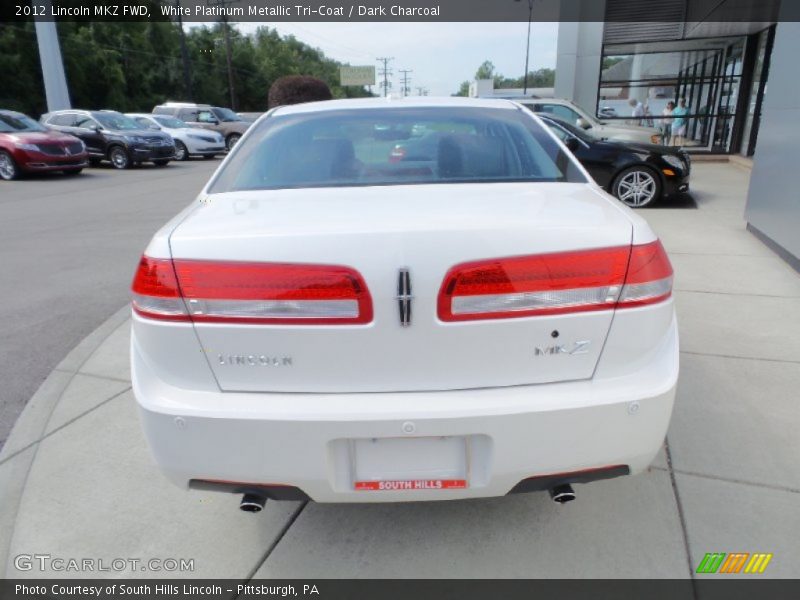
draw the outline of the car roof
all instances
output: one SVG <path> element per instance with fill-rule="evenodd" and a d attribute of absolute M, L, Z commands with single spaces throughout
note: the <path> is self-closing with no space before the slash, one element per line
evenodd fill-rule
<path fill-rule="evenodd" d="M 459 97 L 418 97 L 395 98 L 389 97 L 346 99 L 321 101 L 282 106 L 275 109 L 275 115 L 283 115 L 330 111 L 335 110 L 378 109 L 383 108 L 412 108 L 445 107 L 461 108 L 468 107 L 518 110 L 517 106 L 513 101 L 502 99 L 468 98 Z"/>

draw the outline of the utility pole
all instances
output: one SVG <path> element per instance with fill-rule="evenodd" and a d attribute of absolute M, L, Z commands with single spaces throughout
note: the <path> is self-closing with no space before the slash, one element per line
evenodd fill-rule
<path fill-rule="evenodd" d="M 387 67 L 390 61 L 395 59 L 392 57 L 379 57 L 375 60 L 383 63 L 383 68 L 378 74 L 384 78 L 380 86 L 383 88 L 384 96 L 388 96 L 388 92 L 391 87 L 391 83 L 387 78 L 394 73 Z"/>
<path fill-rule="evenodd" d="M 524 79 L 524 95 L 527 95 L 528 80 L 529 60 L 530 36 L 533 6 L 535 0 L 527 0 L 529 9 L 527 33 L 526 52 L 525 68 Z M 513 0 L 516 2 L 521 2 L 521 0 Z"/>
<path fill-rule="evenodd" d="M 180 36 L 180 43 L 183 67 L 184 87 L 185 98 L 190 101 L 193 101 L 193 95 L 191 79 L 191 70 L 188 51 L 186 43 L 185 33 L 183 26 L 181 12 L 181 0 L 175 0 L 178 11 L 178 15 L 177 17 Z"/>
<path fill-rule="evenodd" d="M 409 96 L 410 89 L 409 84 L 411 80 L 408 76 L 408 74 L 413 72 L 413 70 L 405 69 L 401 69 L 400 72 L 402 75 L 402 93 L 404 97 Z"/>
<path fill-rule="evenodd" d="M 42 17 L 36 17 L 35 22 L 35 28 L 47 104 L 47 110 L 51 111 L 71 108 L 70 100 L 57 31 L 55 20 L 46 20 Z M 41 3 L 45 8 L 45 14 L 49 14 L 51 10 L 51 0 L 45 0 Z"/>
<path fill-rule="evenodd" d="M 221 17 L 223 28 L 226 52 L 226 59 L 230 97 L 231 110 L 237 110 L 231 55 L 231 46 L 228 20 L 227 15 L 223 13 Z M 233 3 L 234 0 L 207 0 L 207 5 L 225 9 L 224 8 Z"/>

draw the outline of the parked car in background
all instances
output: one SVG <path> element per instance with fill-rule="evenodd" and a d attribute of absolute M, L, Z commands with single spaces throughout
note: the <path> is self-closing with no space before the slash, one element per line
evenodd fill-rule
<path fill-rule="evenodd" d="M 627 205 L 636 208 L 649 206 L 666 196 L 688 191 L 691 162 L 689 154 L 682 149 L 659 145 L 598 139 L 585 130 L 548 113 L 537 114 L 556 136 L 564 142 L 599 185 Z"/>
<path fill-rule="evenodd" d="M 607 106 L 599 108 L 598 113 L 601 117 L 612 118 L 617 117 L 618 114 L 615 108 Z"/>
<path fill-rule="evenodd" d="M 187 160 L 191 156 L 201 156 L 205 158 L 212 158 L 226 151 L 224 137 L 215 131 L 205 130 L 191 126 L 177 118 L 167 115 L 162 115 L 138 113 L 129 113 L 125 115 L 134 120 L 144 128 L 163 132 L 171 136 L 175 145 L 175 159 L 181 161 Z"/>
<path fill-rule="evenodd" d="M 217 107 L 205 104 L 170 102 L 154 107 L 152 114 L 171 115 L 193 126 L 215 131 L 223 135 L 227 150 L 232 149 L 251 124 L 251 122 L 244 120 L 229 108 Z"/>
<path fill-rule="evenodd" d="M 60 171 L 71 176 L 80 173 L 84 167 L 88 166 L 88 155 L 84 143 L 76 137 L 49 130 L 33 119 L 19 112 L 4 110 L 0 110 L 0 178 L 4 180 L 13 180 L 28 172 Z"/>
<path fill-rule="evenodd" d="M 240 112 L 236 114 L 243 120 L 249 123 L 253 123 L 265 113 L 263 112 Z"/>
<path fill-rule="evenodd" d="M 106 159 L 117 169 L 125 169 L 144 162 L 152 162 L 158 166 L 166 166 L 175 157 L 175 147 L 171 137 L 164 133 L 146 129 L 133 120 L 118 112 L 106 110 L 91 111 L 87 110 L 64 110 L 47 113 L 41 117 L 41 122 L 51 129 L 71 134 L 80 138 L 86 146 L 92 163 L 97 164 Z"/>
<path fill-rule="evenodd" d="M 616 122 L 601 121 L 576 104 L 568 100 L 560 99 L 526 99 L 518 99 L 519 103 L 535 113 L 547 113 L 587 130 L 596 138 L 657 144 L 661 143 L 661 134 L 657 129 L 650 127 L 645 127 Z"/>
<path fill-rule="evenodd" d="M 662 446 L 672 410 L 680 364 L 670 262 L 655 233 L 641 217 L 598 189 L 578 162 L 533 114 L 514 103 L 500 100 L 414 97 L 387 103 L 383 98 L 351 99 L 282 106 L 256 124 L 200 193 L 200 199 L 157 232 L 141 257 L 132 285 L 131 383 L 148 443 L 164 474 L 178 486 L 240 494 L 242 510 L 257 512 L 268 498 L 342 502 L 439 501 L 548 490 L 558 503 L 575 497 L 571 485 L 644 472 Z M 394 162 L 390 149 L 412 133 L 440 133 L 434 153 Z"/>

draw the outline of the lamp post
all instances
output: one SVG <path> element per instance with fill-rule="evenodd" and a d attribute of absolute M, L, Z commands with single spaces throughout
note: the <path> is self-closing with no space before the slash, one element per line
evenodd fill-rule
<path fill-rule="evenodd" d="M 526 54 L 524 78 L 524 95 L 527 95 L 528 78 L 529 60 L 530 36 L 533 6 L 535 0 L 527 0 L 529 9 L 527 33 L 526 50 Z M 521 0 L 513 0 L 516 2 L 521 2 Z"/>

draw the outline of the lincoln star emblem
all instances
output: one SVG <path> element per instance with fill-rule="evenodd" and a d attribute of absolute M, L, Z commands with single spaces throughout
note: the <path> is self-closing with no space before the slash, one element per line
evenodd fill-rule
<path fill-rule="evenodd" d="M 397 297 L 401 327 L 408 327 L 411 322 L 413 294 L 412 293 L 410 275 L 408 268 L 400 268 L 398 276 L 398 290 Z"/>

